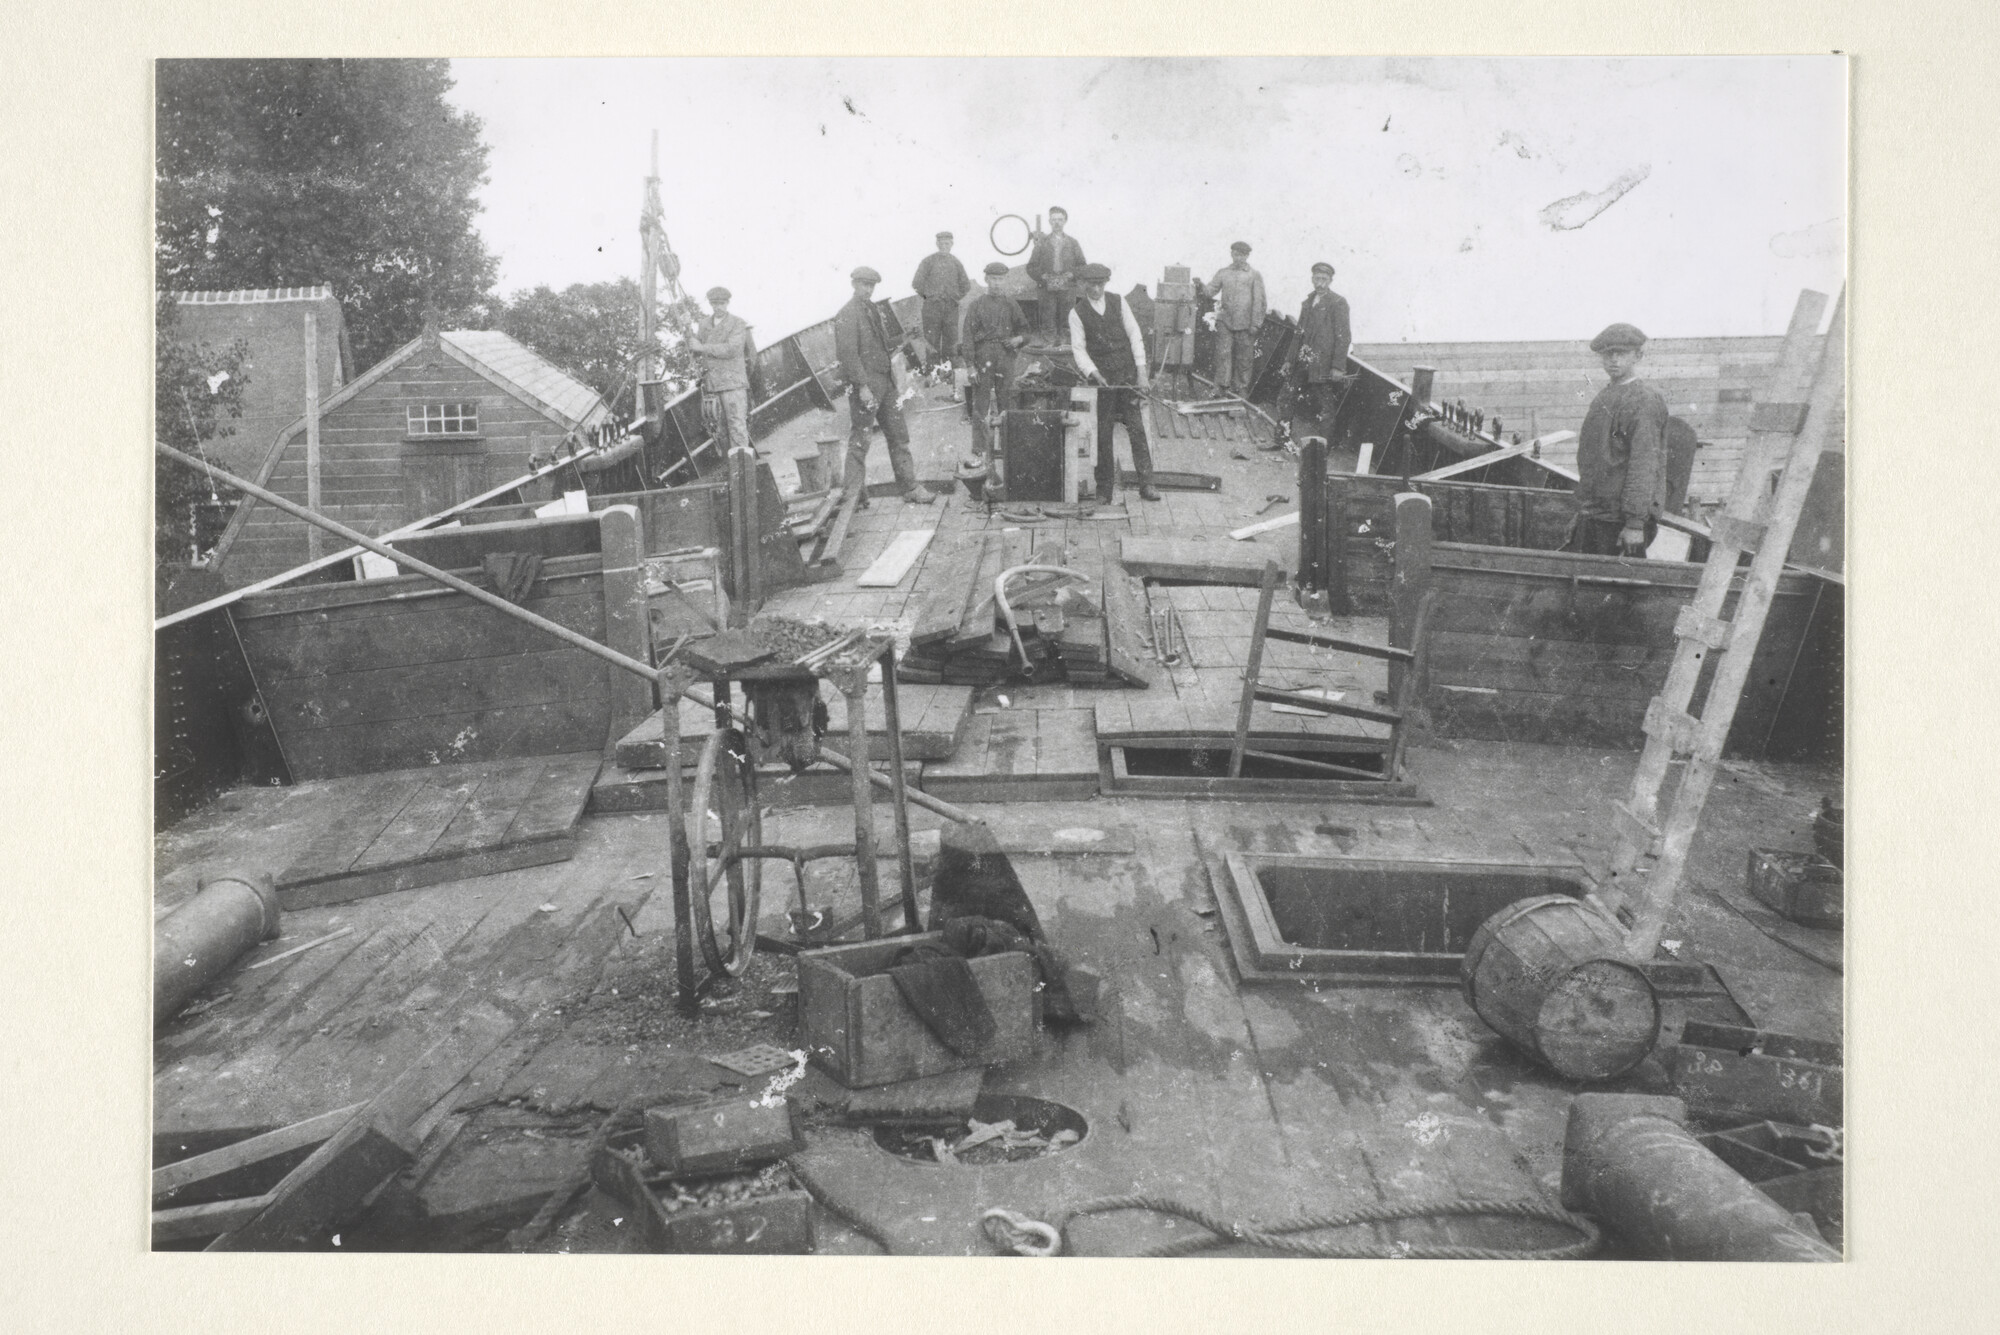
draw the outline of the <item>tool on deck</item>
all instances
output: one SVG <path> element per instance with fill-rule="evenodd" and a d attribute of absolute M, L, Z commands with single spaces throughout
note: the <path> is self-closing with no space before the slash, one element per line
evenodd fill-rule
<path fill-rule="evenodd" d="M 1287 503 L 1290 498 L 1286 494 L 1272 493 L 1267 496 L 1264 504 L 1254 513 L 1261 516 L 1277 505 Z"/>

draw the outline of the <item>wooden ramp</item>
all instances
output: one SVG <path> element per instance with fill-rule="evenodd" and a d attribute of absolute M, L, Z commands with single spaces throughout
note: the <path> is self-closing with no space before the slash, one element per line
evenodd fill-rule
<path fill-rule="evenodd" d="M 572 854 L 571 832 L 582 815 L 601 762 L 596 752 L 406 770 L 334 781 L 320 799 L 331 818 L 276 878 L 280 900 L 286 909 L 339 903 L 468 877 L 567 860 Z"/>

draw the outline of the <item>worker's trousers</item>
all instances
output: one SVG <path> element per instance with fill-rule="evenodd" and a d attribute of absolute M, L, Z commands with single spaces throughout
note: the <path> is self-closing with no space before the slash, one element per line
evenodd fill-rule
<path fill-rule="evenodd" d="M 747 388 L 719 390 L 703 390 L 706 402 L 714 405 L 714 417 L 710 426 L 721 452 L 726 456 L 729 450 L 739 445 L 749 448 L 752 444 L 748 427 L 749 392 Z"/>
<path fill-rule="evenodd" d="M 1215 331 L 1215 382 L 1218 387 L 1242 397 L 1248 398 L 1255 356 L 1255 330 L 1235 330 L 1219 327 Z"/>
<path fill-rule="evenodd" d="M 1114 424 L 1121 421 L 1125 425 L 1135 472 L 1142 487 L 1151 484 L 1152 463 L 1145 421 L 1145 400 L 1137 390 L 1098 389 L 1097 394 L 1097 449 L 1095 465 L 1095 487 L 1098 500 L 1107 503 L 1113 498 L 1118 472 L 1113 437 Z"/>
<path fill-rule="evenodd" d="M 958 313 L 958 302 L 943 298 L 928 298 L 923 301 L 921 317 L 922 336 L 930 350 L 927 367 L 941 360 L 955 360 L 957 355 L 955 329 Z"/>
<path fill-rule="evenodd" d="M 843 485 L 849 489 L 862 488 L 862 499 L 865 504 L 866 460 L 873 426 L 879 425 L 886 439 L 890 464 L 899 489 L 908 493 L 917 481 L 909 444 L 908 428 L 890 374 L 885 372 L 868 376 L 865 389 L 878 406 L 872 416 L 863 401 L 861 386 L 849 386 L 850 430 Z"/>

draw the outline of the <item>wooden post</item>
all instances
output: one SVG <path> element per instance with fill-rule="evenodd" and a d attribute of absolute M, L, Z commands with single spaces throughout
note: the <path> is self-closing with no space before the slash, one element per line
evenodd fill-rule
<path fill-rule="evenodd" d="M 1302 591 L 1320 593 L 1328 589 L 1327 530 L 1325 507 L 1328 442 L 1321 436 L 1307 436 L 1302 440 L 1298 466 L 1299 546 L 1296 568 L 1298 585 Z"/>
<path fill-rule="evenodd" d="M 1281 572 L 1276 562 L 1267 560 L 1261 576 L 1259 601 L 1254 622 L 1230 756 L 1228 776 L 1233 779 L 1241 777 L 1241 770 L 1260 672 L 1269 615 L 1275 591 Z"/>
<path fill-rule="evenodd" d="M 895 679 L 895 647 L 892 639 L 884 648 L 877 660 L 881 667 L 890 768 L 891 793 L 900 883 L 906 928 L 912 932 L 920 931 L 919 914 L 909 826 L 904 769 L 904 756 L 900 726 L 900 710 Z"/>
<path fill-rule="evenodd" d="M 321 450 L 319 428 L 319 398 L 316 315 L 308 310 L 304 318 L 305 380 L 307 453 L 306 464 L 307 508 L 317 513 L 322 511 L 321 480 Z M 308 560 L 318 560 L 324 555 L 324 539 L 320 528 L 308 526 Z"/>
<path fill-rule="evenodd" d="M 1083 479 L 1079 459 L 1087 458 L 1094 464 L 1101 452 L 1115 449 L 1112 440 L 1098 440 L 1098 389 L 1091 386 L 1079 386 L 1071 388 L 1071 405 L 1066 415 L 1069 426 L 1063 442 L 1063 504 L 1075 503 L 1080 497 Z M 1115 496 L 1118 470 L 1114 454 L 1111 471 Z"/>
<path fill-rule="evenodd" d="M 1391 597 L 1392 605 L 1390 644 L 1395 647 L 1413 651 L 1418 612 L 1431 583 L 1432 505 L 1430 497 L 1410 491 L 1395 495 L 1395 545 Z M 1403 675 L 1409 670 L 1402 662 L 1392 659 L 1389 665 L 1389 693 L 1393 700 L 1403 695 Z"/>
<path fill-rule="evenodd" d="M 872 811 L 873 804 L 865 709 L 867 663 L 841 665 L 834 681 L 846 699 L 850 748 L 853 803 L 855 816 L 857 875 L 861 897 L 865 938 L 874 940 L 884 935 L 881 918 Z"/>
<path fill-rule="evenodd" d="M 690 851 L 685 836 L 679 703 L 694 681 L 694 673 L 684 666 L 670 665 L 660 673 L 667 785 L 669 866 L 676 937 L 675 950 L 678 1009 L 687 1017 L 699 1015 L 690 884 Z"/>
<path fill-rule="evenodd" d="M 1327 520 L 1324 540 L 1327 560 L 1328 611 L 1334 615 L 1344 616 L 1352 614 L 1352 601 L 1348 590 L 1346 541 L 1345 497 L 1348 486 L 1347 475 L 1332 473 L 1325 476 Z"/>

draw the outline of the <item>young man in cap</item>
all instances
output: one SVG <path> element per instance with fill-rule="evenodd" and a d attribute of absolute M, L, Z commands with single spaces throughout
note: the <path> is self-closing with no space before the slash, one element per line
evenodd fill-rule
<path fill-rule="evenodd" d="M 913 279 L 913 289 L 922 300 L 922 334 L 929 351 L 926 371 L 941 360 L 957 360 L 957 306 L 971 289 L 972 284 L 961 262 L 952 254 L 953 234 L 945 230 L 936 234 L 937 250 L 921 261 Z"/>
<path fill-rule="evenodd" d="M 1610 382 L 1594 399 L 1583 422 L 1578 441 L 1578 516 L 1570 548 L 1586 554 L 1642 556 L 1656 533 L 1666 491 L 1665 438 L 1669 412 L 1662 396 L 1635 376 L 1647 337 L 1631 324 L 1615 323 L 1606 328 L 1589 345 L 1599 355 Z"/>
<path fill-rule="evenodd" d="M 725 452 L 752 448 L 747 422 L 754 361 L 756 351 L 750 325 L 729 312 L 730 292 L 719 285 L 706 292 L 713 312 L 698 323 L 686 346 L 703 357 L 702 387 L 705 401 L 716 405 L 715 431 Z"/>
<path fill-rule="evenodd" d="M 1096 496 L 1100 503 L 1110 503 L 1118 471 L 1112 433 L 1114 420 L 1125 424 L 1142 499 L 1155 502 L 1161 498 L 1152 481 L 1152 463 L 1145 424 L 1142 392 L 1150 387 L 1143 336 L 1127 304 L 1104 290 L 1112 271 L 1100 264 L 1086 264 L 1076 272 L 1084 291 L 1072 306 L 1068 321 L 1072 354 L 1085 380 L 1116 388 L 1098 389 L 1097 421 Z"/>
<path fill-rule="evenodd" d="M 996 290 L 1009 271 L 1007 265 L 996 260 L 985 266 L 986 290 L 967 307 L 962 325 L 962 344 L 971 361 L 970 406 L 974 457 L 984 460 L 992 448 L 989 415 L 1006 409 L 1007 389 L 1012 377 L 1014 351 L 1025 343 L 1029 322 L 1018 302 Z"/>
<path fill-rule="evenodd" d="M 1050 232 L 1036 237 L 1026 268 L 1027 275 L 1036 280 L 1042 290 L 1038 306 L 1038 322 L 1044 335 L 1052 342 L 1066 338 L 1067 322 L 1065 318 L 1076 298 L 1076 283 L 1079 272 L 1086 262 L 1080 243 L 1066 233 L 1067 211 L 1059 206 L 1051 206 L 1048 213 Z"/>
<path fill-rule="evenodd" d="M 885 436 L 893 475 L 907 502 L 928 505 L 935 498 L 917 479 L 909 449 L 909 432 L 898 401 L 891 361 L 893 350 L 881 312 L 871 297 L 881 275 L 865 265 L 851 272 L 853 295 L 835 318 L 836 349 L 840 371 L 848 384 L 851 428 L 843 486 L 861 491 L 857 506 L 866 506 L 866 459 L 870 437 L 867 418 L 871 409 Z"/>
<path fill-rule="evenodd" d="M 1256 336 L 1264 321 L 1267 308 L 1263 278 L 1248 263 L 1251 246 L 1239 240 L 1231 245 L 1232 263 L 1219 271 L 1205 289 L 1215 302 L 1215 383 L 1220 389 L 1247 398 L 1251 386 Z"/>
<path fill-rule="evenodd" d="M 1312 292 L 1304 299 L 1298 319 L 1299 333 L 1292 366 L 1292 383 L 1299 393 L 1305 433 L 1326 438 L 1339 405 L 1351 339 L 1349 307 L 1344 297 L 1330 289 L 1335 270 L 1329 262 L 1316 262 L 1311 269 Z M 1280 448 L 1274 443 L 1265 448 Z"/>

